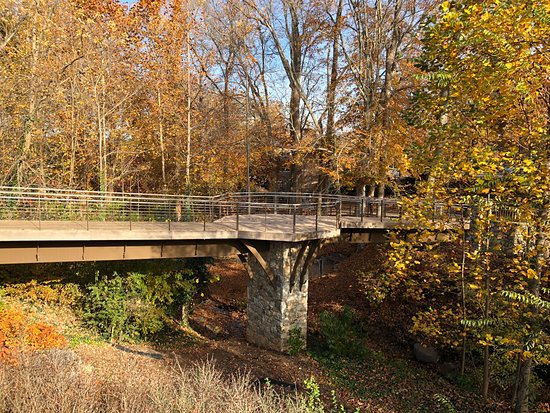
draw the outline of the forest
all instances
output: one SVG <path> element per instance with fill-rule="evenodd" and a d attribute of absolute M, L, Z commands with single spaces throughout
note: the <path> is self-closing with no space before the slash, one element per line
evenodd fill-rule
<path fill-rule="evenodd" d="M 73 189 L 104 192 L 212 195 L 234 192 L 298 192 L 358 195 L 367 199 L 397 197 L 403 214 L 384 245 L 365 248 L 375 259 L 345 249 L 352 264 L 339 270 L 354 288 L 335 308 L 309 303 L 315 316 L 310 333 L 321 342 L 287 357 L 310 358 L 333 375 L 320 385 L 338 388 L 331 396 L 320 396 L 317 382 L 307 380 L 305 400 L 262 391 L 233 411 L 464 411 L 550 411 L 550 95 L 550 4 L 543 0 L 13 0 L 0 0 L 0 187 Z M 100 266 L 0 267 L 0 379 L 18 381 L 12 362 L 21 349 L 63 348 L 89 341 L 145 343 L 181 323 L 180 333 L 194 336 L 187 319 L 191 303 L 210 295 L 221 273 L 232 272 L 230 263 L 179 263 Z M 453 369 L 447 378 L 460 395 L 437 393 L 424 405 L 369 405 L 369 399 L 341 370 L 360 381 L 385 353 L 369 350 L 368 326 L 395 313 L 394 335 L 405 349 L 415 342 L 437 350 Z M 54 322 L 23 314 L 39 304 L 73 308 L 80 323 L 96 333 L 56 331 Z M 242 382 L 226 380 L 203 365 L 191 380 L 169 374 L 158 379 L 167 389 L 172 381 L 192 391 L 217 383 L 236 399 Z M 12 388 L 0 384 L 0 411 L 51 411 L 13 402 Z M 110 404 L 119 390 L 104 383 L 112 399 L 100 399 L 92 410 L 71 405 L 72 411 L 132 411 L 124 404 Z M 176 411 L 210 411 L 230 408 L 207 400 L 201 410 L 193 410 L 191 399 Z M 443 211 L 460 209 L 462 225 L 451 227 Z M 140 401 L 143 411 L 170 411 L 170 406 Z M 84 374 L 72 388 L 86 388 L 88 377 Z M 462 392 L 468 386 L 473 406 Z M 238 310 L 242 304 L 223 304 Z"/>
<path fill-rule="evenodd" d="M 278 189 L 276 170 L 292 171 L 292 188 L 301 189 L 300 171 L 305 167 L 320 176 L 317 190 L 330 191 L 390 183 L 396 173 L 407 169 L 403 150 L 423 136 L 403 119 L 402 114 L 419 83 L 420 70 L 412 61 L 421 54 L 420 24 L 435 11 L 434 2 L 426 1 L 244 1 L 141 1 L 130 4 L 107 1 L 3 1 L 1 26 L 2 124 L 1 184 L 5 185 L 70 187 L 82 189 L 182 193 L 216 193 L 246 189 L 249 175 L 251 188 Z"/>

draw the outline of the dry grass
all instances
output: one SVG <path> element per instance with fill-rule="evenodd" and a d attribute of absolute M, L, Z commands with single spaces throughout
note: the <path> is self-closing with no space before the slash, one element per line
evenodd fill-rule
<path fill-rule="evenodd" d="M 196 413 L 209 412 L 239 413 L 254 412 L 302 412 L 306 411 L 304 399 L 298 396 L 279 395 L 270 388 L 259 390 L 251 385 L 250 377 L 244 373 L 226 379 L 211 363 L 200 364 L 190 369 L 182 369 L 177 362 L 167 368 L 153 368 L 149 365 L 123 360 L 110 372 L 101 372 L 83 363 L 75 353 L 65 350 L 52 350 L 39 353 L 24 355 L 16 365 L 0 365 L 0 412 L 26 413 L 41 412 L 188 412 Z"/>

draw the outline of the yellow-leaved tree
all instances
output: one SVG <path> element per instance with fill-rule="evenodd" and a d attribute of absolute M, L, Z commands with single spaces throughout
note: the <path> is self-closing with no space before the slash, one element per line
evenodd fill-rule
<path fill-rule="evenodd" d="M 496 357 L 514 357 L 517 363 L 512 403 L 516 412 L 528 412 L 529 383 L 535 363 L 547 363 L 550 357 L 548 280 L 550 193 L 550 43 L 550 3 L 542 0 L 459 0 L 443 2 L 437 13 L 424 26 L 423 52 L 417 64 L 424 73 L 424 85 L 414 97 L 408 119 L 427 134 L 424 141 L 409 150 L 411 166 L 419 180 L 416 194 L 404 201 L 405 221 L 423 229 L 414 236 L 394 238 L 390 255 L 391 270 L 385 286 L 399 286 L 412 297 L 426 304 L 414 319 L 412 330 L 442 344 L 466 348 L 466 343 L 481 348 L 484 360 L 482 392 L 487 399 L 489 391 L 490 363 Z"/>

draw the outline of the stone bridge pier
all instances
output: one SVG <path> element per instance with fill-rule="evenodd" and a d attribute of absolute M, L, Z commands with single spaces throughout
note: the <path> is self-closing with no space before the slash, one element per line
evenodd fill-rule
<path fill-rule="evenodd" d="M 296 337 L 301 337 L 301 341 L 305 347 L 307 330 L 308 274 L 310 265 L 320 247 L 320 240 L 309 240 L 298 242 L 266 241 L 246 241 L 242 241 L 248 252 L 247 256 L 240 256 L 249 274 L 247 315 L 248 315 L 247 337 L 248 341 L 259 346 L 277 351 L 286 352 L 289 348 L 289 340 L 291 333 Z"/>

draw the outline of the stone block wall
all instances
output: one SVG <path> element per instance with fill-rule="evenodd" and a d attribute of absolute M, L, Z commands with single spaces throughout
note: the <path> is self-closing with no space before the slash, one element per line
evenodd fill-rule
<path fill-rule="evenodd" d="M 279 351 L 287 351 L 289 346 L 289 334 L 294 329 L 298 330 L 305 346 L 307 329 L 307 308 L 308 292 L 307 268 L 303 276 L 303 284 L 300 286 L 300 275 L 310 248 L 316 248 L 308 244 L 280 242 L 270 242 L 267 249 L 259 251 L 269 267 L 275 280 L 270 279 L 264 268 L 253 255 L 249 254 L 248 265 L 251 276 L 248 286 L 248 303 L 247 310 L 248 318 L 247 337 L 248 341 L 259 346 Z M 295 275 L 294 284 L 290 285 L 293 269 Z"/>

